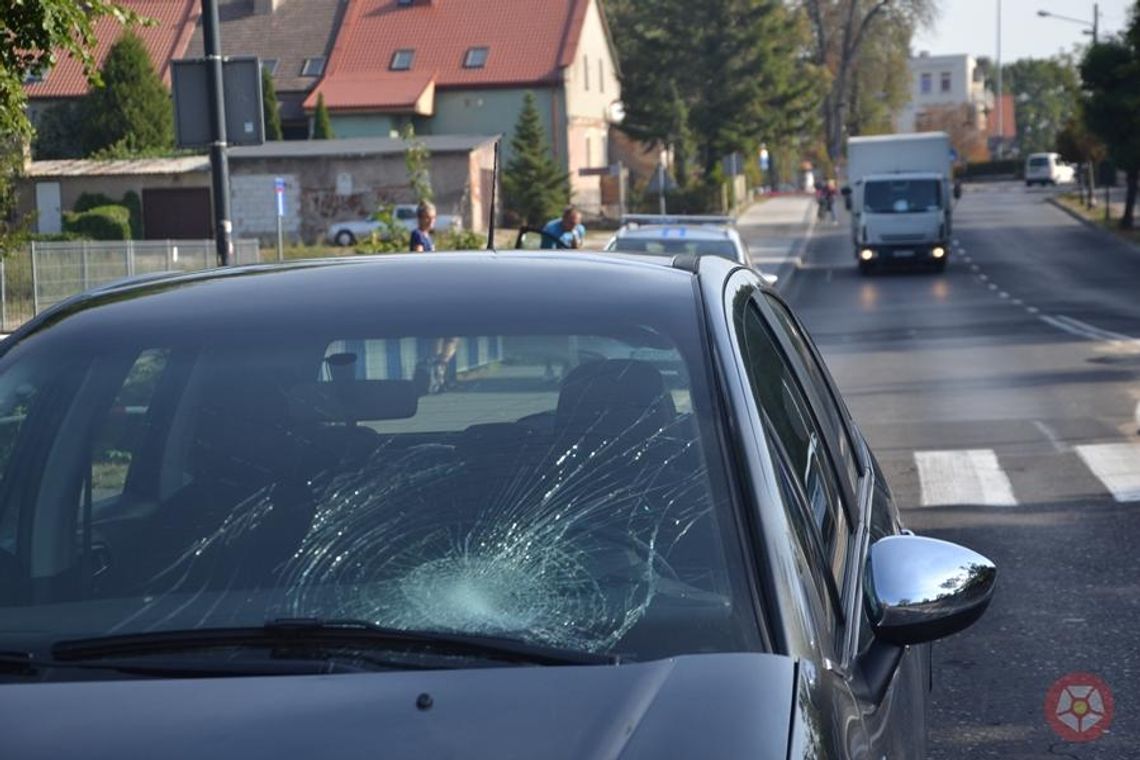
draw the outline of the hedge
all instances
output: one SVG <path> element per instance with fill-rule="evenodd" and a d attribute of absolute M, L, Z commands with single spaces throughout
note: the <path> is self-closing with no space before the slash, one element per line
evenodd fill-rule
<path fill-rule="evenodd" d="M 1023 177 L 1024 163 L 1023 159 L 1005 159 L 991 161 L 970 163 L 965 168 L 960 170 L 958 176 L 964 179 L 985 177 L 1008 176 Z"/>
<path fill-rule="evenodd" d="M 123 205 L 106 205 L 96 207 L 84 212 L 68 212 L 64 214 L 63 227 L 65 232 L 78 234 L 94 240 L 131 240 L 130 211 Z"/>

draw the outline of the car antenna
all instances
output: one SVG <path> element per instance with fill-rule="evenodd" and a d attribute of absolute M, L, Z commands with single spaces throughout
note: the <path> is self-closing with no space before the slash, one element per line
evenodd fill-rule
<path fill-rule="evenodd" d="M 502 137 L 501 135 L 495 138 L 494 149 L 491 192 L 487 250 L 494 250 L 495 246 L 494 242 L 495 226 L 497 191 L 499 175 L 500 153 L 500 149 Z"/>

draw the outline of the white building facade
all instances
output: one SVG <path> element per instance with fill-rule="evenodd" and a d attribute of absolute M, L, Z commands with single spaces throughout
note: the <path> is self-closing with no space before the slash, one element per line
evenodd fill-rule
<path fill-rule="evenodd" d="M 954 55 L 932 56 L 925 52 L 910 59 L 911 94 L 910 101 L 900 112 L 897 118 L 896 128 L 898 132 L 909 133 L 918 131 L 919 118 L 924 111 L 949 107 L 970 106 L 972 118 L 977 129 L 985 129 L 987 112 L 991 106 L 992 96 L 986 91 L 983 72 L 972 55 Z"/>

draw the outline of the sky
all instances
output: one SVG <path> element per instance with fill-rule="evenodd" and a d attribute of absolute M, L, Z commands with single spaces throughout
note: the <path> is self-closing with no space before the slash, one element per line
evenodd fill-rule
<path fill-rule="evenodd" d="M 1002 60 L 1008 62 L 1023 58 L 1045 58 L 1089 40 L 1079 24 L 1052 18 L 1041 18 L 1036 14 L 1039 9 L 1075 18 L 1087 19 L 1091 23 L 1093 8 L 1093 0 L 1000 0 L 1002 8 Z M 999 0 L 941 0 L 941 13 L 933 29 L 918 34 L 913 42 L 914 52 L 928 51 L 933 55 L 967 53 L 977 56 L 997 57 L 997 8 Z M 1099 0 L 1101 16 L 1100 34 L 1117 32 L 1126 25 L 1129 9 L 1136 0 Z"/>

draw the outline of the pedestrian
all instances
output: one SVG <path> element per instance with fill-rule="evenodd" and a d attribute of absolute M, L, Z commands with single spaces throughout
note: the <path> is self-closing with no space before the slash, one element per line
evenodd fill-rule
<path fill-rule="evenodd" d="M 545 249 L 567 248 L 576 249 L 582 248 L 586 231 L 583 225 L 581 212 L 572 205 L 567 205 L 563 211 L 561 218 L 551 220 L 542 229 L 542 238 L 540 248 Z"/>
<path fill-rule="evenodd" d="M 832 223 L 838 224 L 837 212 L 835 207 L 838 193 L 837 187 L 837 183 L 835 179 L 828 179 L 825 186 L 826 204 L 826 209 Z"/>
<path fill-rule="evenodd" d="M 411 252 L 435 252 L 432 234 L 437 216 L 436 207 L 428 201 L 421 201 L 417 207 L 417 227 L 411 232 L 410 247 Z"/>

